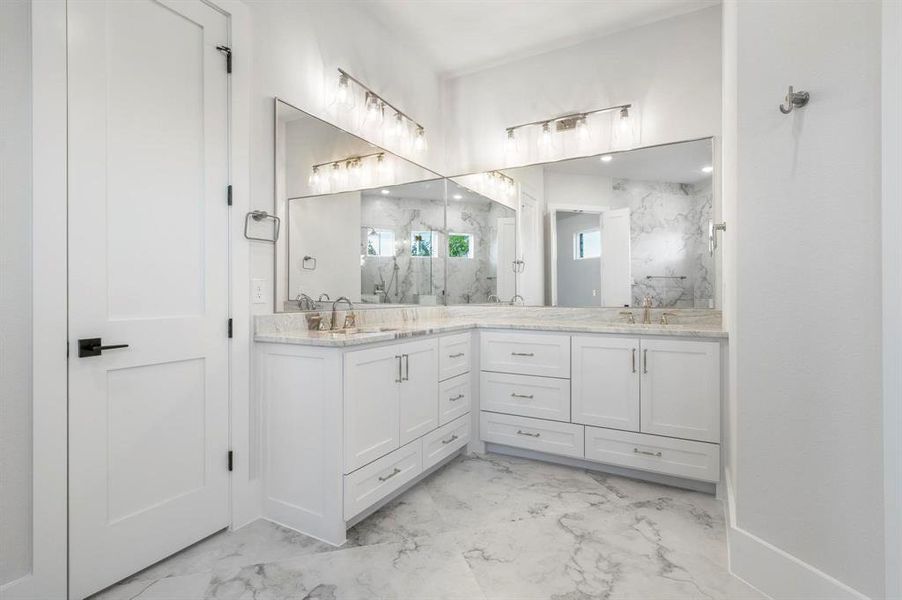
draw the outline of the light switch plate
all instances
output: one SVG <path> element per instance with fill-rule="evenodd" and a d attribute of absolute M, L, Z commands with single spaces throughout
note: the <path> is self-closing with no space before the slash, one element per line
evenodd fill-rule
<path fill-rule="evenodd" d="M 255 304 L 266 304 L 265 293 L 265 279 L 252 279 L 251 284 L 251 288 L 252 302 Z"/>

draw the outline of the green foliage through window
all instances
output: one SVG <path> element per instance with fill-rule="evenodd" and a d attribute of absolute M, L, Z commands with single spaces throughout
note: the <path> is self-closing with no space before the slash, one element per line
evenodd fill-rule
<path fill-rule="evenodd" d="M 450 234 L 448 237 L 448 243 L 449 257 L 467 258 L 472 256 L 472 236 L 468 234 Z"/>

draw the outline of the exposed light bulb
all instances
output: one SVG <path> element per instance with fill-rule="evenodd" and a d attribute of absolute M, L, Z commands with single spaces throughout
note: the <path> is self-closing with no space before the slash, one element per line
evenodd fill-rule
<path fill-rule="evenodd" d="M 378 125 L 382 123 L 384 114 L 384 106 L 379 97 L 367 91 L 366 98 L 366 114 L 365 121 L 370 124 L 374 124 Z"/>
<path fill-rule="evenodd" d="M 553 146 L 553 135 L 550 122 L 546 122 L 542 124 L 542 130 L 540 133 L 538 140 L 538 148 L 540 152 L 547 152 L 551 150 Z"/>
<path fill-rule="evenodd" d="M 610 155 L 604 155 L 600 157 L 601 162 L 608 163 L 612 161 L 614 156 Z"/>
<path fill-rule="evenodd" d="M 308 184 L 312 189 L 316 189 L 318 190 L 322 182 L 322 179 L 319 170 L 319 166 L 314 166 L 310 175 L 308 179 Z"/>
<path fill-rule="evenodd" d="M 580 142 L 584 142 L 589 140 L 590 135 L 588 126 L 587 117 L 583 115 L 577 118 L 576 127 L 576 134 L 577 138 Z"/>
<path fill-rule="evenodd" d="M 426 142 L 425 131 L 423 127 L 418 125 L 416 131 L 413 146 L 414 151 L 419 152 L 425 151 L 427 145 Z"/>
<path fill-rule="evenodd" d="M 353 92 L 350 86 L 350 80 L 347 74 L 341 73 L 340 72 L 336 88 L 334 103 L 339 107 L 345 109 L 349 109 L 353 108 L 354 102 Z"/>
<path fill-rule="evenodd" d="M 508 155 L 512 155 L 518 152 L 517 141 L 515 129 L 511 128 L 507 129 L 507 133 L 505 143 L 505 151 Z"/>

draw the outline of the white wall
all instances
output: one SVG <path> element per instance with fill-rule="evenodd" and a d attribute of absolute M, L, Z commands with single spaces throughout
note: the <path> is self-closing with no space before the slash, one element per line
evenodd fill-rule
<path fill-rule="evenodd" d="M 808 565 L 805 572 L 839 591 L 843 584 L 875 599 L 884 595 L 883 471 L 881 373 L 880 124 L 880 5 L 878 1 L 740 2 L 731 8 L 737 19 L 726 29 L 728 56 L 737 51 L 726 98 L 737 101 L 736 114 L 736 144 L 728 144 L 726 167 L 737 175 L 737 188 L 731 192 L 727 239 L 736 246 L 728 267 L 730 350 L 734 356 L 732 415 L 738 444 L 733 463 L 736 527 Z M 801 594 L 797 581 L 780 580 L 772 569 L 757 581 L 731 547 L 732 566 L 755 585 L 776 597 Z M 812 93 L 810 105 L 788 116 L 777 109 L 789 84 Z"/>
<path fill-rule="evenodd" d="M 602 298 L 601 293 L 601 258 L 574 259 L 574 236 L 577 232 L 600 228 L 600 213 L 572 213 L 558 212 L 556 216 L 557 232 L 557 301 L 559 306 L 581 307 L 586 306 L 600 306 Z"/>
<path fill-rule="evenodd" d="M 328 293 L 333 301 L 344 295 L 353 302 L 360 302 L 361 192 L 347 192 L 326 197 L 313 197 L 288 201 L 289 249 L 288 298 L 293 299 L 302 291 L 315 299 L 322 293 Z M 312 270 L 302 268 L 303 256 L 311 256 L 316 258 L 316 268 Z"/>
<path fill-rule="evenodd" d="M 448 110 L 446 165 L 449 173 L 461 173 L 500 168 L 504 163 L 503 142 L 506 127 L 578 111 L 590 110 L 633 101 L 640 107 L 642 125 L 641 146 L 718 135 L 721 124 L 720 104 L 721 86 L 720 7 L 718 6 L 604 37 L 449 80 L 445 91 Z M 598 135 L 584 154 L 608 151 L 610 137 Z"/>
<path fill-rule="evenodd" d="M 341 67 L 367 83 L 388 100 L 396 104 L 426 127 L 430 150 L 416 161 L 432 168 L 441 168 L 444 134 L 440 108 L 441 90 L 439 77 L 419 56 L 394 42 L 391 33 L 353 7 L 353 3 L 317 1 L 297 2 L 282 0 L 248 0 L 252 21 L 253 48 L 235 48 L 236 52 L 253 52 L 254 79 L 252 83 L 250 114 L 251 140 L 251 199 L 253 208 L 272 210 L 274 197 L 273 132 L 273 97 L 278 97 L 312 114 L 357 133 L 359 128 L 334 112 L 328 105 L 337 76 L 336 68 Z M 251 277 L 265 279 L 268 290 L 273 288 L 272 244 L 254 243 L 251 250 Z M 253 306 L 256 312 L 271 312 L 271 304 Z"/>
<path fill-rule="evenodd" d="M 31 3 L 27 0 L 4 0 L 0 5 L 0 391 L 0 539 L 0 585 L 24 576 L 31 571 L 32 543 L 32 386 L 31 371 L 32 327 L 31 310 L 32 291 L 31 218 L 31 112 L 32 92 L 31 69 Z"/>
<path fill-rule="evenodd" d="M 885 486 L 886 548 L 886 597 L 891 598 L 902 598 L 902 488 L 902 240 L 898 234 L 902 229 L 902 153 L 902 116 L 899 111 L 902 101 L 902 4 L 896 0 L 883 0 L 882 71 L 883 191 L 883 299 L 884 321 L 883 341 L 884 397 L 884 453 L 886 480 Z"/>

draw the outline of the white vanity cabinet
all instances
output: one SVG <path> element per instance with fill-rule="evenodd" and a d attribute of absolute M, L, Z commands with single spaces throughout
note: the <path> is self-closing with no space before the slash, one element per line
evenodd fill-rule
<path fill-rule="evenodd" d="M 572 341 L 572 421 L 576 423 L 639 432 L 640 418 L 640 340 L 631 338 L 592 336 L 573 336 Z"/>
<path fill-rule="evenodd" d="M 345 398 L 345 472 L 349 473 L 438 427 L 438 340 L 433 338 L 408 343 L 351 351 L 345 354 L 344 374 Z"/>
<path fill-rule="evenodd" d="M 564 336 L 530 332 L 484 332 L 481 343 L 480 409 L 480 437 L 487 443 L 576 458 L 699 481 L 718 482 L 720 473 L 721 344 L 717 341 L 681 339 L 675 337 L 629 336 L 600 334 Z"/>

